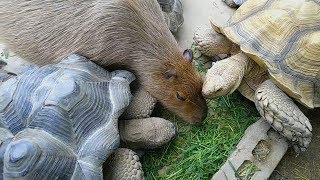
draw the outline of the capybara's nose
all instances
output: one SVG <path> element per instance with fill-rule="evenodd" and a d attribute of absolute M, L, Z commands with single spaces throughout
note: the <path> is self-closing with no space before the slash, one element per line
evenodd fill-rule
<path fill-rule="evenodd" d="M 207 116 L 207 109 L 208 108 L 204 109 L 204 111 L 201 117 L 199 118 L 200 117 L 195 117 L 194 116 L 193 121 L 192 125 L 199 126 L 203 124 L 203 122 Z"/>
<path fill-rule="evenodd" d="M 202 95 L 201 98 L 200 96 L 198 100 L 199 108 L 198 113 L 196 114 L 194 114 L 192 121 L 194 125 L 198 125 L 202 124 L 202 123 L 205 119 L 207 117 L 208 107 L 206 103 L 206 101 L 204 97 Z"/>

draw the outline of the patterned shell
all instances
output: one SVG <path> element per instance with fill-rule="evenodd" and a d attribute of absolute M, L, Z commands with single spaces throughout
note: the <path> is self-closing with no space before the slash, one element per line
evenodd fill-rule
<path fill-rule="evenodd" d="M 294 98 L 309 108 L 320 107 L 320 2 L 309 0 L 247 0 L 235 13 L 229 21 L 227 26 L 222 28 L 222 32 L 231 40 L 240 45 L 241 50 L 260 65 L 268 69 L 269 74 L 272 80 L 284 91 L 290 96 Z"/>
<path fill-rule="evenodd" d="M 129 104 L 131 97 L 129 85 L 135 78 L 132 73 L 125 71 L 115 71 L 110 73 L 83 57 L 75 55 L 71 55 L 58 64 L 50 65 L 40 68 L 35 67 L 2 83 L 0 89 L 0 173 L 4 175 L 0 179 L 82 179 L 102 179 L 102 164 L 119 144 L 119 135 L 117 123 L 118 118 Z"/>

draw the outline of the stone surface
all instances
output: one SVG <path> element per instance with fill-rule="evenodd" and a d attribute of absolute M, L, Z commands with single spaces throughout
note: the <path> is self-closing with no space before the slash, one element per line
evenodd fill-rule
<path fill-rule="evenodd" d="M 236 179 L 236 175 L 235 170 L 239 171 L 239 168 L 243 163 L 248 162 L 253 163 L 257 170 L 253 174 L 252 179 L 259 180 L 268 178 L 275 168 L 287 150 L 288 146 L 284 138 L 274 131 L 270 126 L 265 120 L 261 118 L 260 120 L 250 126 L 245 132 L 245 134 L 237 146 L 237 148 L 230 156 L 225 164 L 221 168 L 213 177 L 212 180 L 221 180 Z M 259 159 L 257 155 L 253 155 L 253 151 L 260 141 L 264 142 L 268 144 L 266 154 L 265 152 L 264 158 L 260 158 Z"/>

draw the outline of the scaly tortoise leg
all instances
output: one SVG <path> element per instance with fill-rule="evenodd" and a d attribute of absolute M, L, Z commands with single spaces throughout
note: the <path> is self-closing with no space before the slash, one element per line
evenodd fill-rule
<path fill-rule="evenodd" d="M 213 25 L 212 24 L 213 28 L 207 28 L 203 27 L 198 29 L 195 33 L 193 39 L 195 43 L 195 48 L 199 50 L 202 54 L 209 56 L 213 56 L 221 54 L 229 54 L 233 52 L 234 51 L 238 51 L 238 46 L 231 42 L 228 38 L 221 34 L 219 28 Z"/>
<path fill-rule="evenodd" d="M 151 118 L 137 119 L 129 120 L 120 122 L 119 126 L 120 132 L 120 136 L 123 143 L 127 146 L 134 149 L 151 149 L 158 148 L 166 144 L 170 141 L 176 136 L 177 132 L 174 124 L 169 121 L 162 118 L 154 117 L 149 117 Z"/>
<path fill-rule="evenodd" d="M 143 89 L 140 88 L 133 92 L 133 98 L 129 106 L 119 120 L 119 131 L 121 140 L 128 148 L 139 149 L 139 148 L 146 149 L 158 148 L 167 143 L 176 136 L 176 129 L 173 123 L 164 119 L 150 116 L 157 101 L 150 94 Z M 114 153 L 105 163 L 106 167 L 104 171 L 108 178 L 106 179 L 144 179 L 143 172 L 139 158 L 133 150 L 125 148 L 119 148 Z"/>
<path fill-rule="evenodd" d="M 294 147 L 297 152 L 305 150 L 308 146 L 311 141 L 312 133 L 312 127 L 308 119 L 301 111 L 291 98 L 289 97 L 281 90 L 270 80 L 265 80 L 257 89 L 255 95 L 255 104 L 261 116 L 265 118 L 271 125 L 275 129 L 283 135 L 294 143 Z"/>
<path fill-rule="evenodd" d="M 131 148 L 138 149 L 140 148 L 145 149 L 149 149 L 158 148 L 167 143 L 176 136 L 176 129 L 173 123 L 169 121 L 162 118 L 154 117 L 150 117 L 153 110 L 157 101 L 156 99 L 143 89 L 139 88 L 133 94 L 133 99 L 129 106 L 121 118 L 122 120 L 119 121 L 120 136 L 122 141 Z"/>
<path fill-rule="evenodd" d="M 176 129 L 173 123 L 169 121 L 162 118 L 154 117 L 150 117 L 150 116 L 157 101 L 148 92 L 141 88 L 138 88 L 133 94 L 133 99 L 119 122 L 119 130 L 121 139 L 128 147 L 136 149 L 151 149 L 160 147 L 168 142 L 176 136 Z"/>
<path fill-rule="evenodd" d="M 151 117 L 150 116 L 154 108 L 157 101 L 156 99 L 151 96 L 148 92 L 141 88 L 138 88 L 138 89 L 132 92 L 133 96 L 132 100 L 130 103 L 130 104 L 125 111 L 121 116 L 120 119 L 123 120 L 138 119 Z"/>

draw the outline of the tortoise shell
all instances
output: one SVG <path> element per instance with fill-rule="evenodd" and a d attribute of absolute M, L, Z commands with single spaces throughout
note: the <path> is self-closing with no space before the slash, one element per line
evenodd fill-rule
<path fill-rule="evenodd" d="M 320 107 L 320 3 L 315 1 L 310 0 L 249 0 L 240 7 L 230 19 L 225 27 L 220 28 L 221 32 L 233 42 L 240 45 L 241 50 L 244 52 L 259 65 L 267 69 L 270 77 L 274 83 L 290 96 L 309 108 Z"/>
<path fill-rule="evenodd" d="M 30 68 L 22 74 L 5 81 L 0 85 L 0 171 L 4 179 L 20 178 L 29 179 L 102 179 L 102 164 L 107 158 L 119 145 L 120 140 L 117 121 L 119 117 L 130 102 L 131 96 L 129 84 L 135 78 L 133 74 L 127 71 L 120 71 L 108 72 L 85 58 L 77 55 L 71 55 L 58 64 L 41 67 Z"/>

